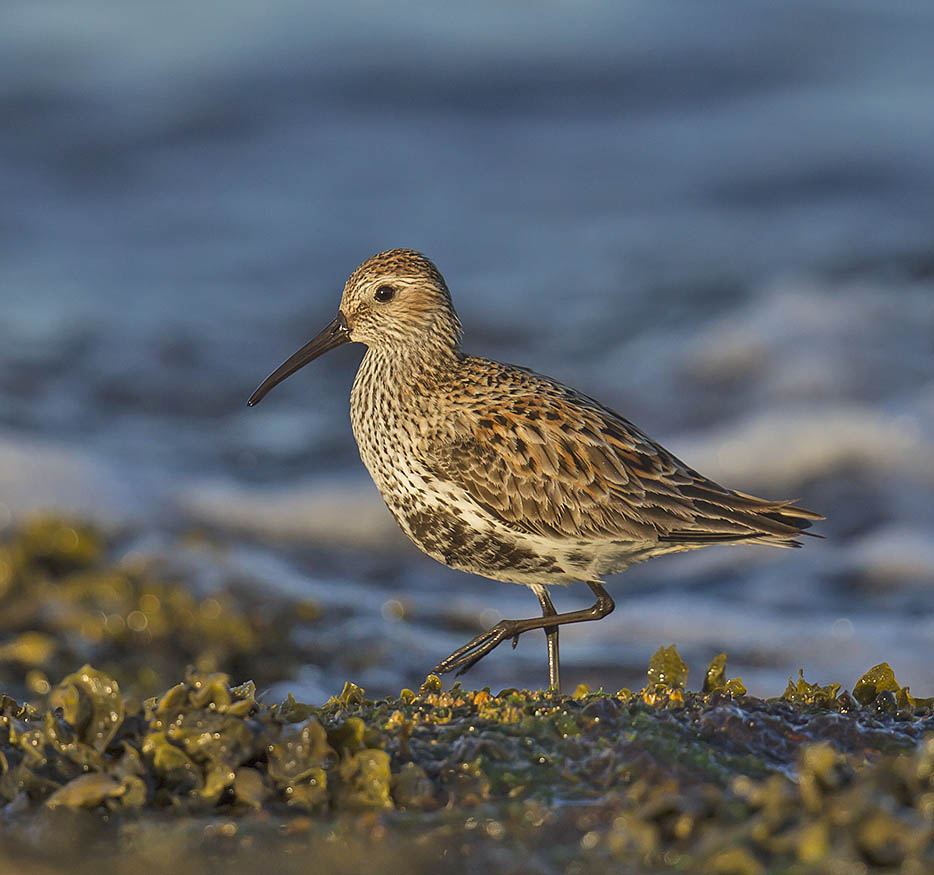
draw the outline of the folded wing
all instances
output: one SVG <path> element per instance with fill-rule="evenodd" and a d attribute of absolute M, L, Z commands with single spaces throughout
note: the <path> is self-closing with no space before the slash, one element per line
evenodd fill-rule
<path fill-rule="evenodd" d="M 526 371 L 490 362 L 500 372 L 483 382 L 477 405 L 459 405 L 460 412 L 441 438 L 427 442 L 423 455 L 437 476 L 459 485 L 478 505 L 514 530 L 560 540 L 660 542 L 685 545 L 747 541 L 797 547 L 796 537 L 822 516 L 785 501 L 769 501 L 725 488 L 694 471 L 614 411 L 562 385 Z M 490 396 L 490 382 L 499 390 Z"/>

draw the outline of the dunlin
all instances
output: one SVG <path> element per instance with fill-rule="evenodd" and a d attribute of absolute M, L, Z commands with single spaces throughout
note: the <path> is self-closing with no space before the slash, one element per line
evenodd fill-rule
<path fill-rule="evenodd" d="M 713 545 L 746 544 L 798 547 L 797 536 L 822 516 L 786 501 L 770 501 L 727 489 L 693 470 L 619 414 L 580 392 L 526 369 L 468 355 L 460 350 L 461 327 L 443 276 L 428 258 L 410 249 L 393 249 L 373 256 L 358 267 L 345 283 L 338 317 L 269 376 L 248 400 L 254 406 L 278 383 L 325 352 L 350 341 L 368 346 L 351 391 L 351 423 L 362 459 L 399 526 L 422 551 L 447 566 L 497 580 L 528 585 L 540 602 L 542 617 L 501 621 L 438 663 L 434 672 L 465 671 L 504 641 L 538 628 L 546 633 L 550 686 L 560 689 L 558 631 L 563 624 L 602 619 L 615 608 L 603 578 L 651 557 Z M 597 598 L 588 609 L 557 613 L 547 591 L 549 585 L 586 582 Z"/>

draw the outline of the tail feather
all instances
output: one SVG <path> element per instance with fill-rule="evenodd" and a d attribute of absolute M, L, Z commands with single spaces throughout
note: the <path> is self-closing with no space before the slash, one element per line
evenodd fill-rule
<path fill-rule="evenodd" d="M 659 541 L 689 545 L 741 543 L 757 543 L 785 547 L 801 547 L 798 536 L 823 537 L 818 534 L 806 531 L 816 521 L 824 519 L 821 514 L 795 505 L 794 500 L 770 501 L 746 494 L 729 490 L 718 491 L 696 486 L 688 488 L 693 492 L 693 507 L 700 512 L 689 527 L 668 532 L 659 536 Z"/>

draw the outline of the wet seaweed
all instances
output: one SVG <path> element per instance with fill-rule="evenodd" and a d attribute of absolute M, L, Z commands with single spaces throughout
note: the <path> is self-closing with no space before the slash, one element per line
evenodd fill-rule
<path fill-rule="evenodd" d="M 294 644 L 292 630 L 320 622 L 321 612 L 312 602 L 278 600 L 245 582 L 226 582 L 211 591 L 199 593 L 168 559 L 119 548 L 121 539 L 107 536 L 89 524 L 44 515 L 26 522 L 0 543 L 0 689 L 36 705 L 46 704 L 53 681 L 89 662 L 118 681 L 126 696 L 141 699 L 155 694 L 177 680 L 189 664 L 204 672 L 221 671 L 250 677 L 259 684 L 272 683 L 292 674 L 310 657 Z"/>
<path fill-rule="evenodd" d="M 843 860 L 868 866 L 933 865 L 934 722 L 929 705 L 879 708 L 880 697 L 898 698 L 900 689 L 880 689 L 874 700 L 860 703 L 834 686 L 817 688 L 800 678 L 782 698 L 762 700 L 729 691 L 719 656 L 707 673 L 709 691 L 689 692 L 677 652 L 670 646 L 655 654 L 643 690 L 610 695 L 579 689 L 570 697 L 538 691 L 444 689 L 433 675 L 417 691 L 373 702 L 353 683 L 323 705 L 257 702 L 252 682 L 233 685 L 226 674 L 193 671 L 163 694 L 138 703 L 123 697 L 115 680 L 87 665 L 63 679 L 50 694 L 46 712 L 4 696 L 0 703 L 0 801 L 9 824 L 40 810 L 89 810 L 117 820 L 145 810 L 155 816 L 250 819 L 263 812 L 282 827 L 320 837 L 318 827 L 367 814 L 402 835 L 417 827 L 441 849 L 455 832 L 472 848 L 478 821 L 487 836 L 515 849 L 532 847 L 551 860 L 566 854 L 594 865 L 638 860 L 647 867 L 689 863 L 716 872 L 755 872 Z M 861 691 L 882 674 L 877 666 L 858 681 Z"/>
<path fill-rule="evenodd" d="M 195 872 L 218 865 L 267 868 L 272 853 L 283 873 L 316 868 L 345 872 L 376 865 L 383 871 L 468 871 L 486 868 L 550 872 L 670 870 L 733 873 L 859 871 L 899 868 L 906 873 L 934 868 L 934 711 L 931 700 L 914 698 L 885 663 L 873 667 L 848 690 L 809 682 L 801 671 L 775 699 L 747 696 L 741 678 L 728 678 L 725 653 L 714 658 L 697 692 L 691 691 L 687 668 L 674 646 L 659 648 L 648 667 L 643 688 L 609 693 L 579 687 L 570 696 L 541 691 L 444 688 L 440 678 L 430 675 L 419 688 L 374 701 L 352 681 L 326 703 L 261 702 L 252 681 L 234 682 L 211 638 L 211 621 L 199 627 L 201 651 L 215 654 L 167 682 L 158 695 L 142 697 L 138 653 L 117 677 L 109 668 L 123 657 L 129 616 L 158 585 L 160 605 L 183 597 L 148 572 L 126 572 L 119 585 L 104 557 L 103 542 L 94 532 L 47 520 L 27 528 L 5 546 L 0 563 L 0 602 L 12 612 L 2 620 L 3 683 L 27 696 L 0 695 L 0 838 L 8 859 L 55 869 L 67 855 L 71 870 L 139 867 Z M 230 593 L 232 628 L 242 630 L 230 654 L 255 655 L 260 625 Z M 84 652 L 103 656 L 108 664 L 69 667 L 44 691 L 24 679 Z M 72 615 L 54 598 L 43 615 L 24 586 L 49 594 L 52 580 L 62 587 Z M 110 635 L 100 600 L 116 598 L 125 614 L 123 633 Z M 89 632 L 90 645 L 67 643 L 75 628 Z M 154 613 L 155 626 L 181 615 Z M 194 618 L 199 601 L 188 593 Z"/>

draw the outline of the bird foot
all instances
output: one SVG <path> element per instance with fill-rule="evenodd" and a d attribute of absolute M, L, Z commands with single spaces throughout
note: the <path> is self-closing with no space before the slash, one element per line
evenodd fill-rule
<path fill-rule="evenodd" d="M 508 620 L 502 620 L 486 632 L 482 633 L 460 648 L 456 650 L 443 660 L 433 669 L 433 673 L 440 675 L 456 670 L 456 676 L 463 674 L 504 641 L 512 637 L 514 648 L 523 630 L 517 628 L 520 621 Z"/>

